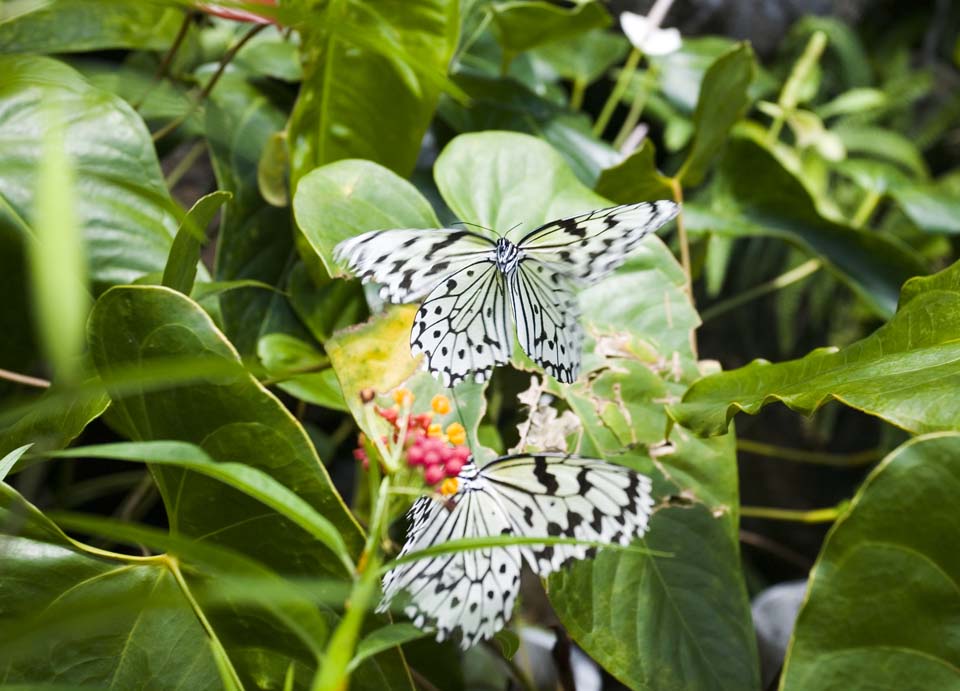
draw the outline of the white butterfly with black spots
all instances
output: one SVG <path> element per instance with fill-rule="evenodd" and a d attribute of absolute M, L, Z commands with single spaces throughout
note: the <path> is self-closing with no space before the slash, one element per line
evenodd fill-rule
<path fill-rule="evenodd" d="M 517 244 L 502 236 L 495 241 L 477 232 L 454 229 L 403 229 L 371 231 L 339 243 L 333 255 L 366 281 L 381 283 L 380 296 L 396 304 L 423 301 L 415 319 L 410 338 L 411 352 L 426 354 L 426 368 L 450 387 L 472 375 L 476 382 L 486 381 L 495 366 L 507 363 L 513 350 L 511 322 L 515 323 L 520 346 L 549 374 L 565 384 L 575 381 L 579 371 L 583 335 L 575 290 L 596 282 L 617 268 L 645 237 L 672 219 L 680 208 L 673 201 L 664 200 L 611 207 L 547 223 L 526 234 Z"/>
<path fill-rule="evenodd" d="M 568 537 L 586 541 L 625 545 L 646 532 L 653 505 L 650 479 L 632 470 L 600 460 L 547 452 L 499 457 L 481 468 L 470 462 L 457 477 L 457 491 L 444 502 L 434 496 L 421 496 L 408 512 L 409 528 L 401 556 L 455 539 L 504 535 L 531 537 Z M 404 563 L 388 572 L 383 580 L 384 595 L 377 611 L 386 611 L 392 600 L 404 591 L 410 598 L 403 610 L 419 628 L 435 628 L 438 642 L 455 635 L 464 649 L 493 636 L 509 620 L 518 594 L 521 566 L 524 561 L 541 578 L 561 568 L 566 562 L 592 555 L 593 549 L 585 544 L 503 546 L 454 552 Z"/>

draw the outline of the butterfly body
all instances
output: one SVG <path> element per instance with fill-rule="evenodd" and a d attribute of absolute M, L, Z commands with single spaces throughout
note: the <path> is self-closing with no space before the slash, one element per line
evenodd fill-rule
<path fill-rule="evenodd" d="M 668 200 L 611 207 L 551 222 L 532 230 L 515 243 L 504 236 L 495 240 L 471 231 L 448 229 L 405 229 L 374 231 L 343 241 L 336 248 L 334 257 L 344 262 L 364 280 L 381 283 L 380 296 L 398 304 L 423 300 L 411 331 L 410 344 L 413 355 L 424 353 L 426 368 L 450 387 L 468 378 L 484 382 L 496 366 L 508 363 L 513 349 L 512 324 L 523 350 L 550 375 L 567 384 L 578 376 L 583 336 L 576 290 L 594 283 L 618 267 L 646 235 L 675 217 L 679 206 Z"/>
<path fill-rule="evenodd" d="M 479 468 L 471 462 L 460 470 L 455 494 L 443 501 L 428 495 L 417 500 L 408 512 L 409 528 L 401 556 L 455 539 L 507 535 L 538 538 L 565 537 L 587 541 L 625 545 L 645 532 L 653 504 L 649 479 L 624 467 L 598 460 L 555 453 L 503 456 Z M 495 634 L 509 619 L 517 597 L 522 563 L 544 578 L 571 560 L 584 559 L 592 553 L 591 546 L 580 544 L 522 544 L 454 552 L 402 564 L 389 572 L 383 580 L 384 597 L 378 609 L 383 612 L 402 591 L 411 597 L 404 610 L 418 627 L 436 627 L 438 641 L 457 634 L 464 648 Z"/>

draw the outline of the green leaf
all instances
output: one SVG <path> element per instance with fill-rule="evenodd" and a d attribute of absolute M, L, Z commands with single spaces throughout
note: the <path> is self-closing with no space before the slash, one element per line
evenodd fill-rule
<path fill-rule="evenodd" d="M 816 201 L 799 176 L 773 151 L 763 141 L 764 134 L 742 127 L 730 141 L 721 164 L 721 187 L 708 208 L 692 202 L 685 205 L 685 219 L 690 230 L 736 236 L 767 235 L 783 238 L 818 256 L 878 314 L 886 316 L 894 312 L 899 286 L 909 277 L 925 272 L 926 266 L 912 252 L 891 237 L 853 228 L 826 216 L 818 209 Z"/>
<path fill-rule="evenodd" d="M 934 184 L 918 183 L 893 185 L 888 192 L 912 222 L 924 231 L 935 233 L 960 234 L 960 200 L 952 190 L 942 188 Z"/>
<path fill-rule="evenodd" d="M 655 146 L 650 138 L 646 138 L 641 146 L 615 166 L 602 171 L 596 185 L 597 193 L 620 204 L 674 198 L 669 178 L 665 176 L 657 169 Z"/>
<path fill-rule="evenodd" d="M 131 3 L 124 0 L 53 0 L 37 10 L 20 16 L 12 21 L 0 22 L 0 53 L 62 53 L 124 48 L 143 50 L 163 50 L 171 44 L 183 17 L 182 13 L 161 3 Z"/>
<path fill-rule="evenodd" d="M 333 261 L 333 249 L 341 241 L 370 230 L 397 228 L 438 228 L 440 224 L 429 203 L 412 185 L 389 170 L 371 161 L 347 160 L 326 165 L 312 171 L 299 182 L 293 202 L 294 213 L 298 227 L 331 276 L 344 274 Z"/>
<path fill-rule="evenodd" d="M 929 172 L 922 154 L 913 142 L 903 135 L 894 131 L 878 127 L 870 127 L 853 124 L 841 123 L 830 130 L 839 137 L 846 150 L 852 154 L 863 154 L 899 165 L 906 171 L 921 179 L 929 178 Z"/>
<path fill-rule="evenodd" d="M 291 270 L 288 282 L 288 289 L 291 305 L 299 317 L 318 341 L 322 343 L 326 342 L 335 331 L 364 320 L 369 313 L 362 285 L 359 280 L 348 281 L 327 279 L 319 284 L 313 281 L 305 264 L 299 263 Z"/>
<path fill-rule="evenodd" d="M 622 61 L 629 48 L 629 42 L 622 36 L 599 29 L 593 29 L 569 38 L 544 44 L 534 49 L 531 54 L 536 60 L 545 62 L 561 77 L 588 85 L 599 79 L 611 68 Z"/>
<path fill-rule="evenodd" d="M 794 410 L 809 415 L 829 400 L 836 400 L 914 433 L 960 429 L 960 413 L 954 406 L 944 405 L 960 382 L 960 293 L 932 290 L 917 294 L 902 306 L 891 321 L 866 338 L 841 349 L 829 348 L 817 349 L 801 359 L 777 364 L 756 361 L 744 367 L 705 378 L 693 385 L 673 409 L 673 418 L 700 434 L 724 434 L 731 418 L 739 411 L 755 414 L 769 402 L 781 401 Z"/>
<path fill-rule="evenodd" d="M 206 109 L 206 128 L 214 170 L 220 189 L 233 193 L 233 199 L 223 207 L 214 273 L 218 281 L 254 280 L 279 288 L 294 251 L 289 211 L 269 205 L 260 195 L 257 179 L 257 168 L 263 151 L 273 134 L 284 128 L 287 114 L 277 103 L 281 102 L 279 93 L 259 82 L 253 83 L 243 72 L 226 72 L 212 93 Z M 252 355 L 277 296 L 253 290 L 231 292 L 220 297 L 224 328 L 231 341 L 243 355 Z"/>
<path fill-rule="evenodd" d="M 84 327 L 90 304 L 83 240 L 75 211 L 75 187 L 72 162 L 66 154 L 63 123 L 64 114 L 53 104 L 36 114 L 44 120 L 43 150 L 39 165 L 34 216 L 34 236 L 29 244 L 33 299 L 38 319 L 41 341 L 57 379 L 69 385 L 80 377 L 81 359 L 84 348 Z"/>
<path fill-rule="evenodd" d="M 262 337 L 258 343 L 257 354 L 272 379 L 277 380 L 277 386 L 287 393 L 305 402 L 336 410 L 348 410 L 335 373 L 330 366 L 330 361 L 308 343 L 286 334 L 276 333 Z"/>
<path fill-rule="evenodd" d="M 370 159 L 404 175 L 412 171 L 424 134 L 435 109 L 440 87 L 457 42 L 458 3 L 447 0 L 410 0 L 400 3 L 383 0 L 367 2 L 347 1 L 327 4 L 319 16 L 312 16 L 302 36 L 303 83 L 290 119 L 291 175 L 295 192 L 300 178 L 317 166 L 347 158 Z"/>
<path fill-rule="evenodd" d="M 806 598 L 799 615 L 784 668 L 781 689 L 788 691 L 816 688 L 824 691 L 915 688 L 946 689 L 960 687 L 960 650 L 955 644 L 957 592 L 960 581 L 960 526 L 954 506 L 960 487 L 960 434 L 938 434 L 913 439 L 891 453 L 869 476 L 846 512 L 831 529 L 811 574 Z"/>
<path fill-rule="evenodd" d="M 202 245 L 206 239 L 206 229 L 222 204 L 230 200 L 233 195 L 226 191 L 215 191 L 199 199 L 189 211 L 182 222 L 173 241 L 163 274 L 162 285 L 169 287 L 188 295 L 192 292 Z"/>
<path fill-rule="evenodd" d="M 84 430 L 87 425 L 104 413 L 109 404 L 109 398 L 99 382 L 90 382 L 91 390 L 84 395 L 73 389 L 55 387 L 32 400 L 20 417 L 5 427 L 0 443 L 0 453 L 6 453 L 25 443 L 34 444 L 34 453 L 65 447 Z"/>
<path fill-rule="evenodd" d="M 216 376 L 177 388 L 126 395 L 110 386 L 114 411 L 139 440 L 178 440 L 197 444 L 218 461 L 241 461 L 264 472 L 296 493 L 337 527 L 353 555 L 360 550 L 361 532 L 333 487 L 304 430 L 287 410 L 249 375 Z M 155 468 L 155 476 L 173 530 L 204 538 L 253 556 L 282 573 L 343 574 L 336 560 L 312 537 L 276 512 L 265 512 L 260 503 L 203 476 L 166 466 Z M 201 308 L 184 296 L 167 288 L 150 286 L 116 287 L 103 295 L 94 308 L 90 324 L 91 349 L 96 366 L 105 380 L 119 370 L 148 372 L 153 363 L 176 355 L 181 359 L 202 356 L 238 364 L 237 354 Z"/>
<path fill-rule="evenodd" d="M 695 130 L 692 146 L 677 175 L 687 186 L 695 186 L 702 181 L 711 163 L 727 140 L 730 129 L 745 113 L 751 101 L 748 91 L 756 75 L 756 65 L 753 52 L 748 43 L 741 43 L 717 59 L 709 68 L 704 76 L 693 118 Z"/>
<path fill-rule="evenodd" d="M 35 684 L 53 680 L 74 685 L 92 684 L 99 688 L 192 688 L 212 691 L 221 688 L 204 629 L 162 557 L 142 559 L 98 556 L 73 543 L 36 509 L 8 486 L 0 484 L 0 552 L 5 556 L 0 585 L 5 595 L 0 606 L 0 619 L 14 624 L 0 632 L 0 665 L 7 683 Z"/>
<path fill-rule="evenodd" d="M 912 299 L 923 293 L 940 290 L 954 292 L 960 294 L 960 260 L 940 272 L 927 276 L 921 276 L 913 277 L 905 283 L 901 292 L 899 308 L 901 309 Z"/>
<path fill-rule="evenodd" d="M 495 2 L 490 7 L 494 30 L 504 51 L 504 64 L 508 64 L 516 54 L 544 44 L 571 38 L 590 30 L 610 26 L 611 16 L 601 4 L 592 2 L 577 4 L 569 9 L 538 0 L 512 0 L 507 2 Z"/>
<path fill-rule="evenodd" d="M 685 38 L 679 50 L 662 56 L 650 56 L 649 60 L 656 68 L 659 77 L 659 88 L 668 101 L 683 114 L 692 114 L 699 101 L 699 92 L 707 71 L 720 57 L 736 48 L 736 42 L 726 38 L 710 36 L 709 37 Z"/>
<path fill-rule="evenodd" d="M 3 481 L 23 454 L 33 445 L 31 444 L 26 444 L 10 452 L 0 460 L 0 482 Z"/>
<path fill-rule="evenodd" d="M 354 566 L 344 540 L 335 526 L 301 498 L 268 475 L 241 459 L 231 462 L 216 462 L 199 447 L 192 444 L 172 441 L 122 442 L 110 444 L 83 446 L 56 452 L 49 452 L 49 456 L 67 458 L 102 458 L 149 463 L 153 466 L 169 466 L 190 470 L 228 485 L 261 502 L 302 528 L 319 541 L 338 557 L 347 575 L 352 574 Z"/>
<path fill-rule="evenodd" d="M 353 670 L 362 662 L 372 656 L 399 645 L 421 638 L 430 634 L 409 623 L 395 623 L 375 630 L 368 634 L 357 644 L 355 654 L 348 667 L 349 672 Z"/>
<path fill-rule="evenodd" d="M 816 113 L 821 119 L 826 119 L 840 115 L 856 114 L 886 106 L 888 102 L 888 98 L 884 92 L 877 89 L 863 87 L 849 90 L 842 93 L 827 103 L 814 109 Z"/>
<path fill-rule="evenodd" d="M 122 99 L 88 85 L 75 71 L 52 59 L 32 56 L 0 56 L 0 136 L 5 154 L 0 169 L 0 226 L 25 234 L 36 220 L 34 212 L 42 142 L 49 124 L 44 112 L 51 107 L 62 113 L 67 155 L 73 164 L 76 188 L 83 191 L 75 198 L 75 212 L 84 237 L 90 277 L 97 288 L 116 283 L 129 282 L 146 273 L 162 271 L 180 212 L 167 192 L 150 136 L 138 115 Z"/>

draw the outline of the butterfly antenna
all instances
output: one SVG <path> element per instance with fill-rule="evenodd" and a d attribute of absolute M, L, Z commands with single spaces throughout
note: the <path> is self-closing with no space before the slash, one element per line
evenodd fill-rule
<path fill-rule="evenodd" d="M 469 222 L 461 221 L 457 221 L 452 224 L 455 225 L 464 225 L 471 226 L 485 230 L 499 237 L 501 236 L 496 230 L 477 224 Z"/>

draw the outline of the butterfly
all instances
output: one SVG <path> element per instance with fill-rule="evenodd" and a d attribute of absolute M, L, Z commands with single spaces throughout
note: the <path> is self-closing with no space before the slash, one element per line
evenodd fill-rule
<path fill-rule="evenodd" d="M 333 256 L 366 282 L 372 280 L 380 284 L 380 297 L 395 303 L 422 302 L 411 331 L 410 343 L 412 354 L 425 353 L 425 367 L 449 388 L 471 375 L 476 382 L 486 381 L 495 366 L 507 363 L 513 351 L 511 323 L 515 323 L 518 340 L 525 353 L 560 382 L 573 383 L 579 372 L 583 335 L 575 290 L 596 282 L 620 266 L 645 236 L 675 217 L 679 208 L 673 201 L 663 200 L 610 207 L 550 222 L 531 231 L 515 243 L 503 236 L 495 240 L 471 231 L 459 229 L 402 229 L 371 231 L 338 243 Z"/>
<path fill-rule="evenodd" d="M 650 479 L 627 468 L 600 460 L 550 452 L 502 456 L 479 468 L 471 461 L 457 475 L 457 491 L 443 502 L 434 496 L 419 497 L 408 513 L 409 529 L 399 557 L 455 539 L 507 535 L 530 537 L 568 537 L 586 541 L 625 545 L 646 532 L 653 505 Z M 524 544 L 459 551 L 403 563 L 387 573 L 383 580 L 384 595 L 377 611 L 385 612 L 394 598 L 404 591 L 410 597 L 403 610 L 419 628 L 436 628 L 438 641 L 457 635 L 464 649 L 496 634 L 510 617 L 518 594 L 521 566 L 524 562 L 542 578 L 557 570 L 570 560 L 583 559 L 593 552 L 591 546 L 579 544 L 530 545 Z"/>

